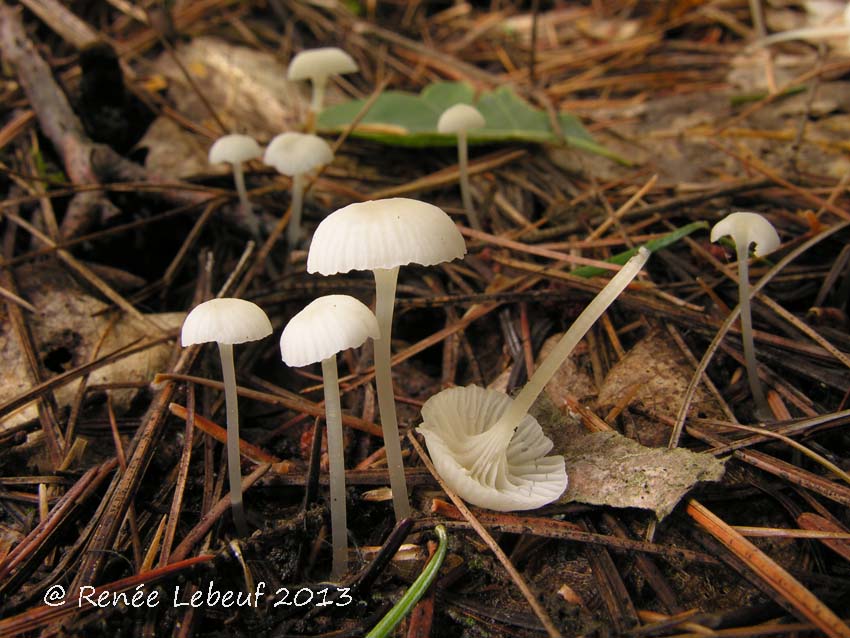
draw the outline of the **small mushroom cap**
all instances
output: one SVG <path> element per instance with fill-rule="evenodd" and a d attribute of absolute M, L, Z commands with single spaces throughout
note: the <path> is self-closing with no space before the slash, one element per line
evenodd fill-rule
<path fill-rule="evenodd" d="M 329 295 L 314 300 L 292 318 L 284 329 L 280 339 L 280 345 L 282 360 L 291 367 L 300 367 L 326 359 L 341 351 L 362 345 L 369 337 L 376 339 L 379 335 L 379 327 L 375 316 L 370 309 L 357 299 L 346 295 Z"/>
<path fill-rule="evenodd" d="M 411 263 L 428 266 L 463 257 L 467 251 L 463 238 L 453 221 L 441 208 L 421 201 L 404 198 L 390 198 L 350 204 L 328 215 L 317 227 L 310 246 L 307 263 L 307 272 L 328 275 L 356 270 L 390 269 Z"/>
<path fill-rule="evenodd" d="M 336 47 L 326 47 L 302 51 L 295 55 L 288 66 L 287 79 L 294 81 L 308 79 L 323 78 L 330 75 L 351 73 L 358 71 L 358 65 L 348 53 Z"/>
<path fill-rule="evenodd" d="M 235 344 L 258 340 L 272 334 L 272 326 L 265 312 L 253 302 L 236 298 L 216 298 L 202 303 L 192 309 L 184 321 L 181 336 L 181 343 L 183 347 L 210 342 L 229 344 Z"/>
<path fill-rule="evenodd" d="M 503 393 L 475 386 L 444 389 L 426 401 L 422 409 L 423 422 L 417 429 L 424 437 L 432 460 L 441 478 L 462 498 L 471 504 L 499 511 L 525 510 L 537 508 L 558 499 L 567 487 L 568 481 L 563 456 L 545 456 L 553 447 L 551 440 L 546 437 L 536 419 L 528 414 L 523 418 L 496 466 L 476 475 L 471 470 L 471 462 L 483 455 L 487 445 L 486 434 L 513 400 Z"/>
<path fill-rule="evenodd" d="M 273 167 L 280 173 L 290 176 L 303 174 L 331 162 L 334 156 L 330 146 L 321 138 L 315 135 L 293 132 L 286 132 L 275 137 L 267 147 L 263 159 L 264 163 Z"/>
<path fill-rule="evenodd" d="M 754 253 L 758 258 L 774 251 L 781 243 L 777 232 L 770 222 L 760 214 L 749 212 L 734 212 L 720 221 L 712 228 L 710 236 L 711 241 L 715 242 L 723 236 L 731 236 L 736 245 L 747 247 L 751 244 L 755 244 Z"/>
<path fill-rule="evenodd" d="M 226 162 L 233 164 L 248 161 L 262 156 L 263 150 L 255 140 L 250 136 L 239 134 L 228 134 L 219 138 L 214 142 L 209 151 L 209 162 L 212 164 Z"/>
<path fill-rule="evenodd" d="M 467 104 L 460 103 L 452 106 L 445 110 L 441 115 L 438 121 L 437 128 L 439 133 L 456 133 L 473 129 L 483 128 L 486 124 L 485 117 L 474 107 Z"/>

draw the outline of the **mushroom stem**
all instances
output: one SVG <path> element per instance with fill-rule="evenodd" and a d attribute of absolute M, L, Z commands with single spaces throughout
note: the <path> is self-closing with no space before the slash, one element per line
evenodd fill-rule
<path fill-rule="evenodd" d="M 748 262 L 749 256 L 749 242 L 736 242 L 736 249 L 738 265 L 740 318 L 741 322 L 742 341 L 748 380 L 755 404 L 757 418 L 767 419 L 771 413 L 758 376 L 754 347 L 749 286 Z"/>
<path fill-rule="evenodd" d="M 582 312 L 545 359 L 499 419 L 493 429 L 502 427 L 506 431 L 513 432 L 548 382 L 594 323 L 635 277 L 649 258 L 650 252 L 645 248 L 641 247 L 608 283 Z"/>
<path fill-rule="evenodd" d="M 292 186 L 291 215 L 287 230 L 287 243 L 290 250 L 292 250 L 296 247 L 301 235 L 301 222 L 303 206 L 304 178 L 304 174 L 297 174 L 292 177 Z"/>
<path fill-rule="evenodd" d="M 333 553 L 331 579 L 338 581 L 342 579 L 348 568 L 347 554 L 348 550 L 347 537 L 346 499 L 344 457 L 344 449 L 336 354 L 321 361 L 322 365 L 329 465 L 330 505 Z"/>
<path fill-rule="evenodd" d="M 239 445 L 239 426 L 238 405 L 232 344 L 218 343 L 220 355 L 225 395 L 227 431 L 227 461 L 232 513 L 237 531 L 241 536 L 247 535 L 248 529 L 243 508 L 242 489 L 241 464 Z"/>
<path fill-rule="evenodd" d="M 245 184 L 243 167 L 241 162 L 234 162 L 232 166 L 234 180 L 239 199 L 245 215 L 250 215 L 251 211 L 251 206 L 247 196 L 247 193 Z"/>
<path fill-rule="evenodd" d="M 398 272 L 398 267 L 390 269 L 377 269 L 373 270 L 376 283 L 376 316 L 381 336 L 374 340 L 376 381 L 378 400 L 395 515 L 397 522 L 411 515 L 399 438 L 391 371 L 390 351 L 393 310 Z"/>
<path fill-rule="evenodd" d="M 459 170 L 462 201 L 471 227 L 477 230 L 482 230 L 479 218 L 473 206 L 469 182 L 467 133 L 464 129 L 457 133 Z"/>

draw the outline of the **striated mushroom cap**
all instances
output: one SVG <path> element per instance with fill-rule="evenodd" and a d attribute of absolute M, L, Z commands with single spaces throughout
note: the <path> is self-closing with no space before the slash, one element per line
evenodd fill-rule
<path fill-rule="evenodd" d="M 214 142 L 209 151 L 208 160 L 211 164 L 225 162 L 233 164 L 238 163 L 245 162 L 262 156 L 263 150 L 255 140 L 250 136 L 239 134 L 228 134 L 219 138 Z"/>
<path fill-rule="evenodd" d="M 416 429 L 424 436 L 432 461 L 443 480 L 466 501 L 474 505 L 500 511 L 535 509 L 556 500 L 566 489 L 568 482 L 563 456 L 545 456 L 552 448 L 552 441 L 545 436 L 538 422 L 528 414 L 523 418 L 506 448 L 494 456 L 496 462 L 478 473 L 471 470 L 476 460 L 490 453 L 488 432 L 513 400 L 503 393 L 474 386 L 444 389 L 426 401 L 422 409 L 423 423 Z"/>
<path fill-rule="evenodd" d="M 197 344 L 212 342 L 228 344 L 235 344 L 258 340 L 272 334 L 272 326 L 265 312 L 253 302 L 236 298 L 216 298 L 202 303 L 193 308 L 184 321 L 181 333 L 181 343 L 184 347 Z"/>
<path fill-rule="evenodd" d="M 358 65 L 348 53 L 336 47 L 323 47 L 300 52 L 293 57 L 289 65 L 287 73 L 287 79 L 294 81 L 317 78 L 350 73 L 358 71 Z"/>
<path fill-rule="evenodd" d="M 404 198 L 391 198 L 350 204 L 332 213 L 321 222 L 315 231 L 308 254 L 307 272 L 328 275 L 356 270 L 389 269 L 412 263 L 428 266 L 461 258 L 466 254 L 466 246 L 463 238 L 453 221 L 441 208 L 421 201 Z"/>
<path fill-rule="evenodd" d="M 293 176 L 305 173 L 329 163 L 333 160 L 334 155 L 329 145 L 322 138 L 315 135 L 295 132 L 287 132 L 276 136 L 268 145 L 263 158 L 264 163 L 274 167 L 278 172 L 289 176 Z"/>
<path fill-rule="evenodd" d="M 712 228 L 710 236 L 711 241 L 715 242 L 723 236 L 731 236 L 736 245 L 747 247 L 751 244 L 755 245 L 754 252 L 755 256 L 759 257 L 769 254 L 779 247 L 781 242 L 777 232 L 770 222 L 760 214 L 749 212 L 733 212 L 720 221 Z"/>
<path fill-rule="evenodd" d="M 358 300 L 347 295 L 328 295 L 314 300 L 292 318 L 284 329 L 280 339 L 280 345 L 282 360 L 291 367 L 300 367 L 323 360 L 343 350 L 360 346 L 369 338 L 377 339 L 379 335 L 379 329 L 377 321 L 371 310 Z"/>

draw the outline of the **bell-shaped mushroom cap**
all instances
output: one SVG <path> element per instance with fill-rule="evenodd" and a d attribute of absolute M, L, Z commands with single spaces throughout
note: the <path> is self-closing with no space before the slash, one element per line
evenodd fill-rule
<path fill-rule="evenodd" d="M 439 133 L 456 133 L 472 129 L 483 128 L 486 124 L 485 117 L 474 107 L 467 104 L 460 103 L 450 107 L 443 112 L 438 120 L 437 129 Z"/>
<path fill-rule="evenodd" d="M 274 167 L 278 172 L 290 176 L 302 174 L 329 163 L 333 160 L 333 153 L 329 145 L 321 138 L 315 135 L 293 132 L 286 132 L 275 137 L 267 147 L 263 159 L 264 163 Z"/>
<path fill-rule="evenodd" d="M 332 75 L 356 72 L 359 68 L 353 58 L 346 52 L 336 47 L 326 47 L 302 51 L 293 57 L 289 65 L 286 78 L 293 81 L 325 77 Z"/>
<path fill-rule="evenodd" d="M 499 511 L 524 510 L 538 508 L 559 498 L 566 488 L 568 482 L 563 456 L 545 456 L 554 445 L 544 434 L 538 422 L 528 414 L 523 418 L 506 448 L 495 455 L 495 464 L 476 473 L 472 468 L 474 461 L 488 454 L 489 430 L 511 403 L 511 398 L 503 393 L 474 386 L 448 388 L 425 401 L 422 410 L 423 422 L 417 429 L 424 437 L 433 462 L 440 476 L 459 496 L 471 504 Z"/>
<path fill-rule="evenodd" d="M 357 299 L 346 295 L 329 295 L 314 300 L 292 318 L 284 329 L 280 339 L 280 345 L 282 360 L 291 367 L 300 367 L 323 360 L 343 350 L 360 346 L 369 337 L 376 339 L 379 335 L 379 329 L 376 318 L 370 309 Z"/>
<path fill-rule="evenodd" d="M 467 251 L 464 239 L 450 217 L 438 207 L 421 201 L 404 198 L 391 198 L 350 204 L 328 215 L 316 229 L 308 252 L 307 272 L 328 275 L 356 270 L 390 269 L 406 264 L 415 263 L 428 266 L 463 257 Z"/>
<path fill-rule="evenodd" d="M 250 136 L 239 134 L 228 134 L 217 139 L 211 147 L 209 151 L 209 162 L 212 164 L 223 162 L 227 162 L 232 164 L 248 161 L 259 157 L 263 154 L 263 150 L 255 140 Z"/>
<path fill-rule="evenodd" d="M 725 235 L 731 236 L 736 245 L 747 247 L 751 244 L 755 244 L 754 253 L 758 258 L 768 254 L 777 249 L 781 242 L 777 232 L 770 222 L 760 214 L 749 212 L 734 212 L 717 223 L 711 230 L 710 238 L 713 243 Z"/>
<path fill-rule="evenodd" d="M 199 304 L 187 316 L 182 326 L 181 341 L 183 346 L 212 342 L 235 344 L 261 339 L 272 333 L 272 326 L 265 312 L 253 302 L 236 298 L 217 298 Z"/>

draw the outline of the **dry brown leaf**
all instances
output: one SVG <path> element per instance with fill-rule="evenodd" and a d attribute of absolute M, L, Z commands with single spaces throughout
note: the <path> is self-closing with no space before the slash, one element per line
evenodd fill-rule
<path fill-rule="evenodd" d="M 652 415 L 675 419 L 693 373 L 693 368 L 666 332 L 653 332 L 635 345 L 608 373 L 597 397 L 597 412 L 604 415 L 628 392 L 633 390 L 634 384 L 639 383 L 639 388 L 629 404 L 640 409 L 641 414 L 632 414 L 638 439 L 641 443 L 651 446 L 665 446 L 669 440 L 670 428 Z M 702 417 L 723 419 L 725 416 L 720 406 L 700 385 L 694 395 L 690 414 Z"/>
<path fill-rule="evenodd" d="M 94 349 L 104 333 L 109 331 L 100 348 L 101 356 L 146 336 L 146 328 L 126 315 L 113 323 L 110 313 L 101 314 L 107 305 L 84 292 L 69 275 L 56 269 L 40 266 L 19 269 L 16 274 L 20 283 L 20 294 L 38 309 L 38 314 L 27 314 L 31 332 L 39 350 L 36 354 L 50 373 L 57 373 L 88 363 L 93 359 Z M 152 380 L 154 374 L 164 368 L 174 346 L 166 343 L 145 350 L 94 370 L 89 377 L 89 384 L 124 382 L 146 382 Z M 12 331 L 7 320 L 0 331 L 0 355 L 4 362 L 0 375 L 0 402 L 6 402 L 29 390 L 32 386 L 27 364 L 17 337 Z M 32 402 L 0 421 L 0 430 L 37 418 L 36 406 Z M 55 394 L 59 407 L 70 405 L 81 382 L 77 379 L 59 388 Z M 182 323 L 185 312 L 148 315 L 166 329 L 179 327 Z M 134 390 L 116 390 L 112 392 L 113 403 L 118 411 L 125 409 L 134 395 Z"/>

